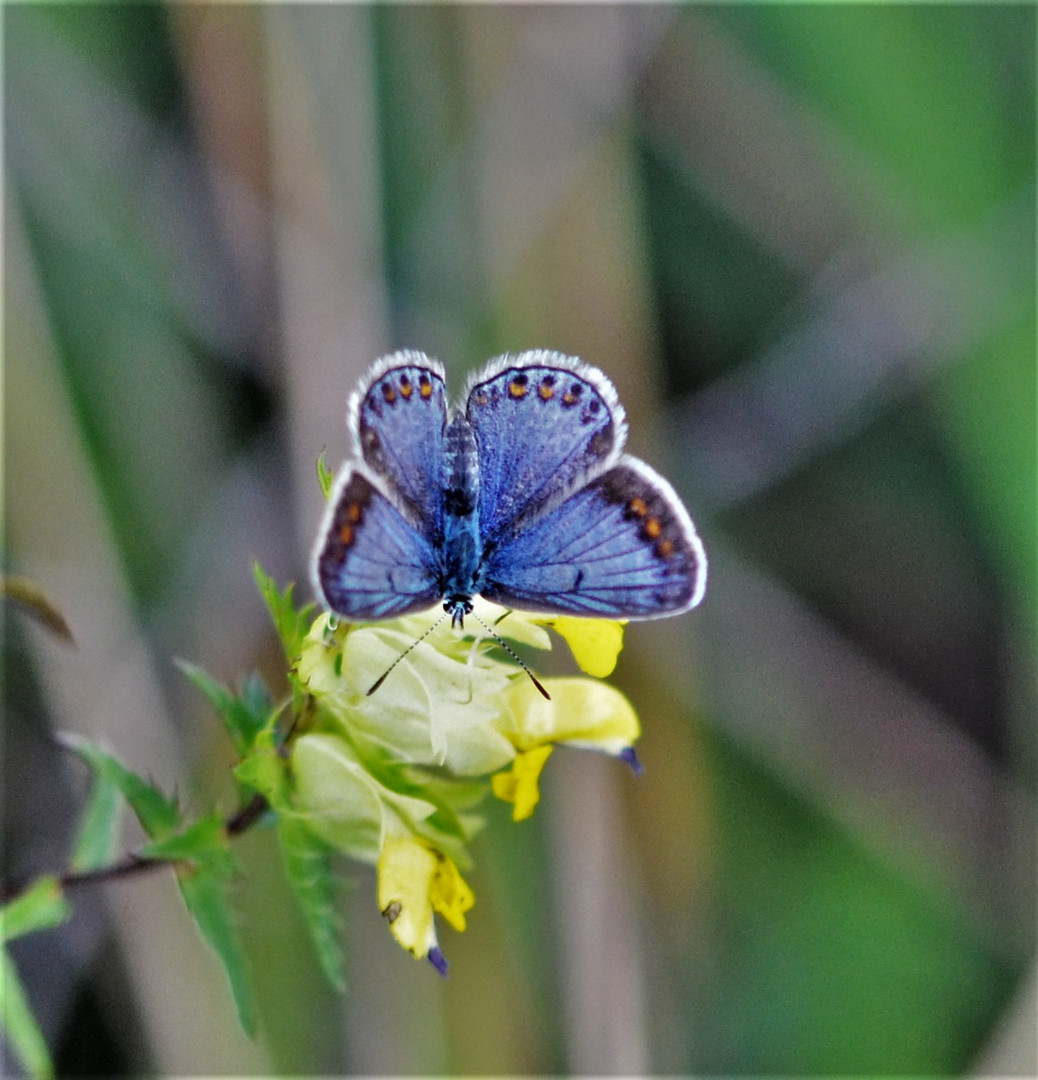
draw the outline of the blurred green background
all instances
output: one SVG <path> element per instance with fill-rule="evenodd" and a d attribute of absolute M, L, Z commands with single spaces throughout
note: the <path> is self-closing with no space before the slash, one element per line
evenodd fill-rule
<path fill-rule="evenodd" d="M 63 1074 L 451 1073 L 1034 1075 L 1035 751 L 1035 10 L 1033 6 L 4 6 L 5 211 L 4 530 L 7 569 L 32 575 L 67 614 L 79 647 L 70 651 L 11 614 L 5 629 L 4 873 L 18 875 L 63 865 L 86 778 L 51 739 L 58 728 L 89 733 L 200 810 L 230 798 L 230 752 L 210 712 L 172 665 L 182 655 L 231 683 L 255 665 L 277 682 L 278 650 L 251 581 L 250 560 L 302 585 L 321 505 L 313 461 L 346 456 L 345 398 L 373 359 L 403 345 L 441 357 L 456 391 L 469 370 L 497 352 L 544 346 L 583 356 L 614 379 L 632 422 L 630 448 L 675 481 L 712 556 L 708 598 L 691 616 L 632 626 L 616 678 L 644 719 L 641 781 L 612 761 L 572 752 L 553 756 L 538 817 L 518 827 L 496 806 L 474 850 L 477 903 L 464 936 L 442 931 L 452 975 L 444 982 L 397 950 L 378 915 L 370 872 L 354 867 L 344 906 L 350 989 L 342 1001 L 326 990 L 264 833 L 242 839 L 241 920 L 262 1002 L 263 1038 L 253 1045 L 237 1030 L 223 978 L 162 875 L 81 893 L 67 928 L 19 943 L 18 960 Z"/>

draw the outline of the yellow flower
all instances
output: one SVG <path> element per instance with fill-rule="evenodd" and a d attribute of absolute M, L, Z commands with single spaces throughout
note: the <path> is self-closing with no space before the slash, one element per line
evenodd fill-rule
<path fill-rule="evenodd" d="M 410 837 L 387 840 L 378 861 L 378 903 L 398 943 L 417 958 L 427 958 L 445 975 L 447 966 L 437 941 L 434 913 L 441 914 L 458 932 L 466 928 L 465 913 L 474 905 L 474 895 L 451 860 L 426 842 Z"/>
<path fill-rule="evenodd" d="M 548 744 L 517 753 L 510 769 L 494 774 L 491 778 L 492 789 L 495 796 L 504 801 L 513 803 L 513 820 L 518 822 L 532 816 L 535 808 L 540 799 L 538 780 L 543 767 L 553 750 L 552 745 Z"/>
<path fill-rule="evenodd" d="M 613 620 L 558 616 L 549 623 L 566 641 L 577 663 L 584 672 L 597 678 L 603 678 L 611 674 L 615 667 L 623 642 L 623 623 Z"/>

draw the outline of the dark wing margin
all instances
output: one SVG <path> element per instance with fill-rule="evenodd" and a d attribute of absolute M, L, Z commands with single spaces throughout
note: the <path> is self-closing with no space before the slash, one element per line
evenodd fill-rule
<path fill-rule="evenodd" d="M 312 557 L 311 572 L 315 593 L 326 608 L 349 620 L 364 621 L 388 618 L 428 608 L 442 597 L 436 550 L 382 491 L 363 466 L 348 463 L 343 466 L 330 499 Z"/>
<path fill-rule="evenodd" d="M 696 606 L 705 594 L 707 561 L 703 545 L 685 508 L 670 484 L 639 459 L 623 456 L 617 464 L 506 537 L 488 554 L 480 593 L 489 600 L 522 609 L 593 616 L 645 619 L 677 614 Z"/>

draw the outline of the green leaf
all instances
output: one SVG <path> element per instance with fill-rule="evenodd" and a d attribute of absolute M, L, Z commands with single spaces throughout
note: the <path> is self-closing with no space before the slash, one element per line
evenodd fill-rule
<path fill-rule="evenodd" d="M 29 1076 L 39 1080 L 47 1080 L 55 1074 L 46 1043 L 32 1013 L 25 991 L 13 962 L 5 950 L 0 950 L 0 984 L 3 988 L 3 1006 L 0 1016 L 3 1032 Z"/>
<path fill-rule="evenodd" d="M 95 769 L 90 791 L 73 848 L 70 868 L 80 872 L 96 869 L 112 861 L 119 851 L 119 829 L 123 799 L 119 788 L 109 769 Z"/>
<path fill-rule="evenodd" d="M 270 719 L 271 701 L 265 685 L 259 675 L 253 674 L 247 678 L 240 695 L 236 695 L 214 679 L 203 669 L 187 661 L 178 659 L 177 666 L 206 698 L 220 717 L 237 752 L 242 756 L 248 752 L 257 736 L 267 725 Z"/>
<path fill-rule="evenodd" d="M 323 971 L 331 984 L 340 993 L 345 991 L 346 983 L 336 900 L 336 886 L 330 850 L 299 818 L 284 816 L 279 821 L 278 834 L 287 877 L 299 903 Z"/>
<path fill-rule="evenodd" d="M 252 1038 L 256 1032 L 256 1013 L 243 950 L 239 940 L 229 902 L 226 878 L 222 867 L 213 867 L 206 862 L 195 864 L 181 864 L 177 870 L 177 881 L 184 900 L 201 933 L 222 964 L 228 979 L 242 1028 Z"/>
<path fill-rule="evenodd" d="M 180 861 L 186 859 L 203 865 L 211 872 L 223 878 L 229 878 L 236 869 L 236 864 L 229 850 L 229 842 L 224 822 L 220 816 L 213 813 L 192 824 L 177 834 L 148 844 L 141 848 L 138 854 L 145 858 Z"/>
<path fill-rule="evenodd" d="M 174 833 L 180 824 L 180 812 L 175 800 L 167 798 L 153 785 L 128 769 L 110 753 L 99 746 L 74 733 L 65 732 L 61 737 L 62 742 L 90 766 L 102 783 L 113 784 L 131 806 L 148 836 L 155 839 Z"/>
<path fill-rule="evenodd" d="M 0 908 L 0 940 L 6 942 L 29 933 L 59 925 L 71 915 L 71 908 L 56 877 L 48 876 L 41 878 L 29 888 Z"/>
<path fill-rule="evenodd" d="M 290 583 L 283 591 L 279 591 L 276 582 L 266 574 L 257 561 L 253 567 L 255 580 L 267 606 L 276 630 L 282 642 L 286 657 L 293 664 L 298 657 L 312 618 L 315 604 L 307 604 L 297 611 L 294 605 L 293 598 L 294 583 Z"/>
<path fill-rule="evenodd" d="M 323 451 L 317 458 L 316 466 L 318 478 L 322 493 L 326 501 L 329 499 L 334 480 L 334 473 L 327 465 Z"/>

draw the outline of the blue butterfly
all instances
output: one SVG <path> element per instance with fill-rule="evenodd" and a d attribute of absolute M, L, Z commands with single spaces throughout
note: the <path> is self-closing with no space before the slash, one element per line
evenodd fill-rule
<path fill-rule="evenodd" d="M 706 586 L 706 554 L 689 516 L 670 484 L 641 460 L 621 453 L 626 435 L 625 415 L 612 383 L 597 369 L 552 351 L 534 351 L 501 356 L 468 381 L 463 408 L 449 409 L 442 365 L 419 352 L 401 351 L 377 361 L 350 399 L 347 416 L 356 456 L 338 472 L 312 558 L 313 585 L 325 608 L 355 622 L 402 616 L 441 601 L 453 624 L 463 626 L 476 594 L 506 607 L 558 614 L 643 619 L 679 613 L 699 604 Z"/>

